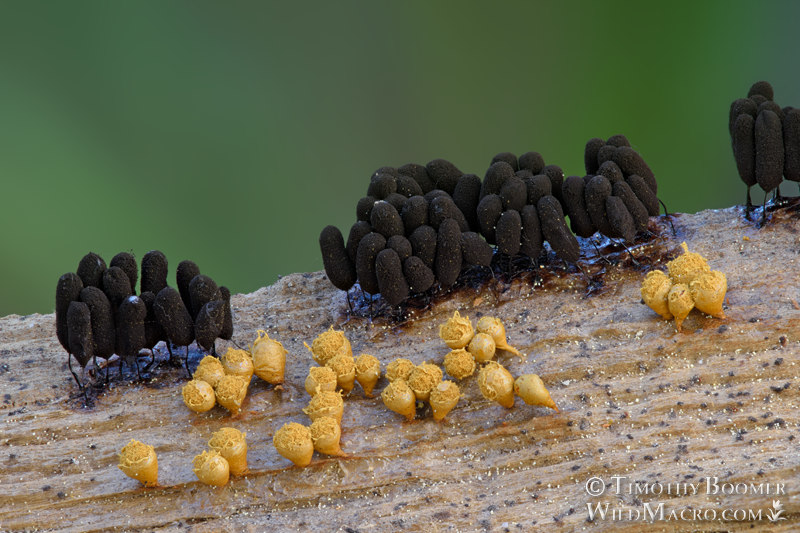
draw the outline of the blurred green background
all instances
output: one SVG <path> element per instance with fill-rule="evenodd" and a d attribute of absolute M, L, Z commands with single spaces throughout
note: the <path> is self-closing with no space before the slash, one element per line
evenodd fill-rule
<path fill-rule="evenodd" d="M 170 260 L 170 284 L 178 261 L 187 258 L 234 292 L 248 292 L 274 282 L 280 274 L 321 269 L 317 238 L 325 224 L 337 224 L 346 235 L 373 169 L 447 157 L 463 170 L 482 175 L 495 152 L 536 150 L 570 174 L 583 175 L 583 146 L 590 137 L 625 133 L 659 178 L 659 193 L 672 210 L 689 212 L 741 203 L 745 193 L 735 171 L 727 130 L 728 105 L 761 78 L 773 83 L 778 104 L 800 106 L 800 71 L 796 67 L 800 2 L 445 2 L 109 2 L 4 2 L 0 3 L 0 174 L 3 202 L 0 211 L 0 315 L 53 312 L 56 278 L 75 269 L 82 255 L 93 250 L 109 260 L 118 251 L 131 251 L 139 258 L 150 249 L 162 249 Z"/>

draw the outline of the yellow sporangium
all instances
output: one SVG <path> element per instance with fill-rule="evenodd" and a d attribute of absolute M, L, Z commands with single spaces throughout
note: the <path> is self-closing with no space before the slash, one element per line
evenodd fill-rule
<path fill-rule="evenodd" d="M 256 339 L 252 344 L 250 350 L 254 367 L 254 371 L 257 376 L 268 383 L 275 385 L 283 383 L 285 370 L 286 357 L 287 351 L 279 341 L 270 338 L 268 334 L 263 330 L 258 330 Z"/>
<path fill-rule="evenodd" d="M 130 477 L 139 481 L 147 487 L 157 486 L 158 482 L 158 463 L 154 447 L 133 439 L 120 451 L 118 468 L 125 474 Z"/>
<path fill-rule="evenodd" d="M 464 348 L 469 343 L 473 336 L 474 332 L 470 319 L 467 317 L 461 317 L 457 309 L 453 316 L 440 326 L 439 333 L 440 338 L 452 349 Z"/>

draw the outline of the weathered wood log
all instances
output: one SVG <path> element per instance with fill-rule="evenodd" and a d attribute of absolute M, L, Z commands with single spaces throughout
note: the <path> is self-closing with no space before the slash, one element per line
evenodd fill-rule
<path fill-rule="evenodd" d="M 654 243 L 633 247 L 640 260 L 673 258 L 682 240 L 728 276 L 728 307 L 723 321 L 692 312 L 680 332 L 640 302 L 639 288 L 645 269 L 624 258 L 617 266 L 583 265 L 596 283 L 588 296 L 586 279 L 577 271 L 554 273 L 535 286 L 528 277 L 457 290 L 403 322 L 349 317 L 344 293 L 334 288 L 321 272 L 286 276 L 270 287 L 232 298 L 236 343 L 244 347 L 263 328 L 288 349 L 285 384 L 279 389 L 254 379 L 240 416 L 232 418 L 219 407 L 201 416 L 189 411 L 181 402 L 182 370 L 162 368 L 151 382 L 121 381 L 97 394 L 93 407 L 84 409 L 55 334 L 54 315 L 0 317 L 0 530 L 179 530 L 190 524 L 194 531 L 244 530 L 367 531 L 509 531 L 603 529 L 640 532 L 643 520 L 612 519 L 611 509 L 657 510 L 710 509 L 750 509 L 761 514 L 761 520 L 655 522 L 659 529 L 792 531 L 800 524 L 800 429 L 798 368 L 800 351 L 800 217 L 796 206 L 774 212 L 767 226 L 757 231 L 736 208 L 674 217 L 678 237 L 663 229 Z M 348 457 L 315 456 L 309 468 L 293 468 L 272 446 L 272 434 L 286 421 L 310 423 L 301 410 L 310 400 L 303 386 L 312 358 L 302 345 L 332 325 L 345 330 L 355 353 L 371 353 L 385 365 L 396 357 L 441 363 L 448 349 L 438 337 L 438 326 L 457 309 L 474 320 L 481 314 L 497 315 L 505 322 L 510 343 L 529 355 L 526 361 L 503 355 L 498 358 L 515 375 L 534 372 L 543 378 L 561 412 L 522 404 L 509 410 L 483 399 L 473 376 L 459 383 L 465 396 L 441 424 L 427 416 L 408 423 L 356 389 L 345 401 L 342 446 Z M 200 485 L 191 470 L 191 459 L 205 449 L 212 432 L 227 425 L 247 432 L 250 473 L 221 489 Z M 145 489 L 116 469 L 117 453 L 132 437 L 155 446 L 160 467 L 159 488 Z M 759 485 L 763 493 L 707 494 L 717 484 Z M 609 515 L 589 522 L 588 505 L 609 503 Z M 587 482 L 600 477 L 604 494 L 587 495 Z M 775 500 L 785 507 L 777 523 L 767 520 Z M 646 487 L 661 487 L 662 494 L 641 494 Z"/>

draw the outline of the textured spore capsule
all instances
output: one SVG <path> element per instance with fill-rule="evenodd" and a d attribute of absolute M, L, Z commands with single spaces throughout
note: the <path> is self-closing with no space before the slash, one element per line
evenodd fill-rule
<path fill-rule="evenodd" d="M 522 224 L 519 212 L 514 210 L 508 210 L 503 212 L 496 225 L 496 235 L 498 250 L 502 253 L 512 256 L 516 255 L 520 250 L 521 230 Z"/>
<path fill-rule="evenodd" d="M 388 239 L 393 235 L 404 235 L 404 227 L 403 222 L 398 212 L 394 206 L 385 201 L 377 201 L 373 207 L 370 217 L 370 223 L 374 231 L 379 233 Z"/>
<path fill-rule="evenodd" d="M 749 98 L 740 98 L 731 103 L 729 115 L 729 130 L 732 136 L 733 135 L 734 127 L 736 121 L 740 115 L 745 114 L 750 115 L 754 122 L 757 115 L 757 105 Z"/>
<path fill-rule="evenodd" d="M 65 274 L 60 277 L 57 283 L 55 303 L 55 312 L 57 337 L 64 350 L 69 351 L 67 312 L 71 302 L 79 300 L 81 292 L 84 287 L 81 278 L 76 274 L 71 272 Z"/>
<path fill-rule="evenodd" d="M 480 198 L 481 180 L 476 174 L 465 174 L 460 177 L 455 189 L 452 197 L 455 204 L 463 214 L 472 231 L 477 231 L 479 227 L 476 211 Z"/>
<path fill-rule="evenodd" d="M 407 198 L 410 197 L 424 194 L 420 185 L 411 177 L 403 175 L 399 175 L 396 179 L 397 187 L 396 193 L 401 195 Z"/>
<path fill-rule="evenodd" d="M 369 233 L 372 232 L 372 228 L 369 222 L 358 220 L 360 221 L 355 222 L 351 228 L 348 237 L 346 247 L 347 254 L 353 265 L 355 265 L 356 257 L 359 243 L 362 238 Z"/>
<path fill-rule="evenodd" d="M 203 306 L 210 301 L 220 299 L 219 289 L 216 283 L 213 279 L 206 275 L 200 274 L 192 279 L 189 286 L 191 305 L 190 311 L 195 321 Z"/>
<path fill-rule="evenodd" d="M 490 165 L 495 163 L 501 161 L 505 162 L 510 165 L 514 171 L 520 170 L 519 169 L 518 161 L 516 155 L 510 152 L 502 152 L 495 155 L 492 159 Z"/>
<path fill-rule="evenodd" d="M 785 114 L 783 129 L 784 145 L 784 175 L 786 179 L 800 183 L 800 109 L 792 109 Z"/>
<path fill-rule="evenodd" d="M 760 187 L 766 192 L 770 192 L 779 186 L 782 180 L 784 161 L 784 151 L 782 127 L 780 120 L 776 114 L 768 110 L 760 113 L 755 121 L 755 169 L 756 179 Z"/>
<path fill-rule="evenodd" d="M 643 231 L 647 229 L 649 218 L 647 210 L 642 202 L 638 199 L 633 191 L 625 181 L 617 182 L 612 185 L 612 195 L 620 198 L 623 202 L 626 208 L 632 217 L 636 231 Z"/>
<path fill-rule="evenodd" d="M 155 301 L 155 295 L 149 291 L 140 294 L 139 297 L 145 303 L 146 313 L 144 321 L 145 337 L 145 347 L 151 349 L 155 347 L 161 340 L 167 340 L 163 330 L 155 315 L 154 305 Z"/>
<path fill-rule="evenodd" d="M 363 197 L 357 202 L 356 209 L 357 220 L 369 222 L 370 220 L 371 212 L 374 205 L 377 200 L 375 197 L 367 196 Z"/>
<path fill-rule="evenodd" d="M 396 192 L 397 188 L 396 179 L 392 176 L 388 174 L 379 174 L 372 177 L 367 192 L 367 196 L 372 196 L 379 200 L 384 199 L 391 194 Z"/>
<path fill-rule="evenodd" d="M 493 251 L 491 246 L 478 234 L 474 232 L 462 232 L 461 237 L 462 254 L 463 262 L 470 265 L 490 266 L 493 255 Z"/>
<path fill-rule="evenodd" d="M 496 242 L 495 227 L 503 211 L 503 205 L 500 196 L 496 194 L 489 194 L 482 198 L 478 205 L 477 214 L 481 232 L 489 244 L 493 244 Z"/>
<path fill-rule="evenodd" d="M 399 174 L 408 176 L 415 180 L 420 185 L 423 194 L 424 194 L 435 188 L 435 184 L 428 174 L 426 167 L 416 163 L 409 163 L 398 168 Z"/>
<path fill-rule="evenodd" d="M 598 170 L 597 174 L 605 177 L 612 184 L 619 181 L 624 181 L 624 176 L 622 172 L 618 166 L 612 161 L 607 161 L 600 166 Z"/>
<path fill-rule="evenodd" d="M 191 299 L 189 287 L 192 279 L 201 273 L 199 267 L 193 261 L 185 260 L 180 262 L 176 270 L 176 281 L 179 292 L 187 308 L 191 308 Z"/>
<path fill-rule="evenodd" d="M 380 292 L 378 285 L 378 281 L 375 272 L 375 260 L 379 252 L 385 248 L 386 244 L 386 239 L 380 233 L 372 232 L 362 238 L 358 248 L 356 262 L 356 270 L 359 283 L 362 289 L 371 294 L 376 294 Z"/>
<path fill-rule="evenodd" d="M 592 138 L 585 144 L 584 158 L 585 170 L 588 174 L 592 175 L 596 174 L 599 167 L 598 160 L 598 154 L 601 148 L 605 146 L 606 144 L 604 140 L 599 138 Z"/>
<path fill-rule="evenodd" d="M 76 273 L 81 278 L 84 287 L 93 286 L 102 288 L 102 276 L 107 267 L 105 261 L 97 254 L 90 252 L 83 257 L 80 261 Z"/>
<path fill-rule="evenodd" d="M 530 151 L 520 156 L 518 161 L 520 170 L 525 169 L 530 171 L 533 176 L 541 173 L 545 166 L 544 160 L 540 153 L 534 151 Z"/>
<path fill-rule="evenodd" d="M 128 277 L 122 269 L 118 267 L 109 267 L 103 274 L 103 279 L 102 283 L 104 292 L 111 304 L 113 309 L 116 310 L 124 299 L 133 294 L 133 291 Z"/>
<path fill-rule="evenodd" d="M 543 246 L 543 238 L 541 230 L 541 226 L 535 205 L 526 205 L 522 210 L 520 214 L 522 227 L 520 241 L 520 252 L 535 260 L 541 253 Z"/>
<path fill-rule="evenodd" d="M 168 264 L 166 256 L 161 252 L 157 250 L 153 250 L 146 253 L 142 259 L 141 268 L 141 280 L 140 287 L 142 292 L 150 291 L 156 294 L 167 285 Z"/>
<path fill-rule="evenodd" d="M 641 176 L 635 175 L 626 177 L 626 181 L 633 191 L 638 199 L 641 201 L 646 208 L 650 216 L 657 216 L 659 213 L 659 203 L 656 195 Z"/>
<path fill-rule="evenodd" d="M 575 262 L 580 258 L 580 247 L 575 237 L 569 230 L 566 225 L 561 205 L 555 197 L 551 196 L 545 196 L 539 200 L 536 207 L 538 212 L 544 239 L 549 243 L 551 247 L 558 256 L 566 261 Z"/>
<path fill-rule="evenodd" d="M 86 287 L 80 291 L 80 301 L 86 304 L 90 312 L 90 319 L 92 332 L 93 348 L 93 355 L 107 359 L 114 353 L 115 347 L 115 328 L 111 304 L 105 294 L 98 287 Z"/>
<path fill-rule="evenodd" d="M 492 164 L 486 171 L 483 182 L 480 195 L 481 199 L 488 195 L 499 195 L 503 185 L 507 179 L 515 175 L 514 170 L 508 163 L 502 161 Z"/>
<path fill-rule="evenodd" d="M 463 173 L 452 163 L 444 159 L 434 159 L 427 164 L 426 168 L 428 175 L 435 184 L 436 188 L 443 190 L 452 196 L 458 180 Z"/>
<path fill-rule="evenodd" d="M 412 256 L 403 261 L 403 274 L 409 286 L 409 290 L 414 293 L 419 293 L 427 291 L 435 282 L 435 277 L 432 270 L 417 256 Z"/>
<path fill-rule="evenodd" d="M 76 359 L 79 363 L 81 367 L 85 367 L 94 354 L 93 351 L 93 343 L 90 308 L 83 302 L 74 301 L 69 304 L 67 312 L 68 340 L 68 350 Z"/>
<path fill-rule="evenodd" d="M 626 136 L 621 134 L 610 136 L 605 144 L 611 145 L 616 147 L 620 147 L 624 146 L 629 147 L 631 146 L 629 141 Z"/>
<path fill-rule="evenodd" d="M 613 156 L 613 160 L 625 175 L 625 176 L 638 175 L 643 178 L 654 194 L 657 194 L 657 183 L 654 174 L 639 153 L 629 147 L 622 146 L 616 149 Z"/>
<path fill-rule="evenodd" d="M 515 175 L 507 179 L 501 189 L 500 195 L 505 210 L 514 210 L 519 211 L 527 203 L 528 193 L 526 183 L 521 179 Z"/>
<path fill-rule="evenodd" d="M 386 202 L 393 206 L 398 213 L 401 211 L 407 199 L 406 197 L 397 193 L 393 193 L 388 196 L 385 199 Z"/>
<path fill-rule="evenodd" d="M 219 334 L 219 338 L 226 340 L 231 340 L 234 330 L 231 303 L 231 294 L 229 289 L 224 286 L 220 286 L 220 294 L 223 305 L 223 324 L 221 332 Z"/>
<path fill-rule="evenodd" d="M 441 223 L 438 233 L 435 266 L 435 273 L 438 280 L 442 287 L 448 288 L 454 284 L 460 274 L 462 261 L 461 244 L 461 231 L 457 222 L 452 219 L 447 219 Z"/>
<path fill-rule="evenodd" d="M 403 261 L 412 255 L 413 252 L 411 244 L 406 237 L 399 235 L 391 236 L 387 241 L 387 248 L 393 249 L 398 255 L 401 261 Z"/>
<path fill-rule="evenodd" d="M 319 242 L 323 260 L 323 264 L 326 274 L 333 285 L 341 290 L 347 291 L 356 283 L 356 270 L 347 253 L 341 233 L 335 226 L 329 225 L 322 230 L 319 238 Z"/>
<path fill-rule="evenodd" d="M 595 228 L 603 234 L 609 236 L 613 236 L 613 230 L 608 219 L 606 211 L 606 198 L 611 195 L 612 187 L 608 180 L 603 176 L 598 175 L 593 178 L 586 184 L 584 193 L 587 211 Z"/>
<path fill-rule="evenodd" d="M 391 176 L 396 178 L 400 175 L 399 170 L 395 168 L 390 166 L 383 166 L 374 171 L 371 176 L 370 179 L 382 174 L 387 174 Z"/>
<path fill-rule="evenodd" d="M 750 88 L 748 92 L 748 97 L 751 97 L 755 95 L 761 95 L 768 100 L 773 100 L 774 96 L 774 92 L 773 88 L 769 82 L 765 81 L 758 81 L 753 84 Z"/>
<path fill-rule="evenodd" d="M 776 103 L 770 100 L 762 103 L 758 107 L 757 113 L 760 114 L 762 111 L 769 110 L 775 113 L 779 118 L 782 122 L 784 117 L 784 113 L 781 107 Z"/>
<path fill-rule="evenodd" d="M 194 323 L 189 311 L 183 301 L 178 291 L 171 287 L 165 287 L 156 296 L 154 307 L 156 318 L 163 329 L 168 340 L 178 346 L 189 346 L 194 340 Z"/>
<path fill-rule="evenodd" d="M 596 229 L 592 222 L 586 207 L 585 194 L 585 181 L 581 178 L 577 176 L 571 176 L 565 180 L 562 189 L 562 194 L 565 208 L 570 219 L 570 225 L 573 232 L 580 237 L 588 238 L 595 233 Z"/>
<path fill-rule="evenodd" d="M 129 360 L 138 356 L 139 351 L 146 347 L 146 341 L 144 323 L 147 311 L 144 302 L 137 296 L 129 296 L 120 305 L 116 315 L 115 352 L 122 357 Z"/>
<path fill-rule="evenodd" d="M 608 220 L 614 232 L 608 236 L 622 237 L 625 242 L 631 242 L 635 239 L 636 229 L 633 218 L 625 206 L 624 202 L 619 198 L 615 196 L 608 196 L 605 201 Z"/>
<path fill-rule="evenodd" d="M 552 186 L 549 176 L 542 174 L 538 174 L 524 179 L 527 191 L 527 204 L 531 205 L 535 205 L 542 196 L 552 195 Z"/>
<path fill-rule="evenodd" d="M 547 175 L 550 180 L 552 195 L 561 202 L 562 201 L 561 194 L 562 185 L 564 180 L 564 174 L 562 168 L 556 165 L 546 165 L 543 170 L 543 174 Z"/>
<path fill-rule="evenodd" d="M 377 256 L 375 268 L 380 292 L 383 297 L 389 304 L 393 306 L 397 305 L 408 297 L 409 291 L 409 287 L 403 273 L 402 263 L 397 253 L 392 249 L 383 249 Z"/>
<path fill-rule="evenodd" d="M 448 193 L 440 189 L 434 189 L 424 194 L 423 198 L 430 204 L 435 198 L 443 196 L 450 196 Z"/>
<path fill-rule="evenodd" d="M 211 351 L 214 347 L 214 342 L 219 335 L 222 329 L 224 314 L 224 303 L 220 300 L 215 300 L 207 303 L 203 306 L 198 314 L 195 324 L 195 336 L 198 345 L 205 349 Z"/>
<path fill-rule="evenodd" d="M 748 98 L 755 103 L 756 107 L 757 107 L 768 100 L 767 98 L 762 95 L 758 94 L 755 94 Z"/>
<path fill-rule="evenodd" d="M 417 228 L 428 223 L 428 203 L 423 196 L 418 195 L 410 197 L 405 201 L 400 213 L 403 223 L 406 235 L 409 235 Z"/>
<path fill-rule="evenodd" d="M 732 131 L 733 151 L 738 173 L 743 182 L 749 187 L 754 186 L 757 182 L 755 174 L 755 120 L 750 114 L 741 114 L 736 120 Z"/>
<path fill-rule="evenodd" d="M 441 223 L 447 219 L 452 219 L 457 222 L 461 231 L 469 231 L 469 226 L 464 215 L 456 205 L 451 197 L 447 196 L 441 196 L 435 198 L 430 202 L 428 215 L 429 223 L 433 228 L 438 230 Z"/>
<path fill-rule="evenodd" d="M 413 255 L 419 257 L 427 267 L 433 269 L 436 255 L 437 243 L 437 232 L 431 226 L 423 225 L 414 230 L 409 237 L 409 241 L 412 245 Z"/>
<path fill-rule="evenodd" d="M 601 146 L 597 153 L 597 168 L 605 162 L 608 161 L 613 160 L 614 154 L 617 148 L 608 144 Z"/>
<path fill-rule="evenodd" d="M 136 260 L 132 254 L 125 252 L 120 252 L 113 257 L 109 264 L 110 267 L 120 267 L 126 274 L 130 281 L 131 289 L 135 292 L 138 279 L 138 266 Z"/>

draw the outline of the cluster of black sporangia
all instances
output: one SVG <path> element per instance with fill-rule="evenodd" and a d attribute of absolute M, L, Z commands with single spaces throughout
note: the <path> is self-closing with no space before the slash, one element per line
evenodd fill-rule
<path fill-rule="evenodd" d="M 340 231 L 334 225 L 324 228 L 319 238 L 326 274 L 336 287 L 347 291 L 358 281 L 363 290 L 371 294 L 380 293 L 390 305 L 397 305 L 410 295 L 424 292 L 436 284 L 443 288 L 451 287 L 464 269 L 472 265 L 489 266 L 493 256 L 492 245 L 496 245 L 499 252 L 512 257 L 521 254 L 537 260 L 546 240 L 558 257 L 575 263 L 580 257 L 580 245 L 566 224 L 564 211 L 576 214 L 571 219 L 573 230 L 584 238 L 598 232 L 632 241 L 637 231 L 646 229 L 649 209 L 658 213 L 654 176 L 639 154 L 631 149 L 624 136 L 613 136 L 607 144 L 600 139 L 603 160 L 596 152 L 591 158 L 599 164 L 591 170 L 600 173 L 596 176 L 570 177 L 566 182 L 561 167 L 546 164 L 538 152 L 529 152 L 519 157 L 507 152 L 495 155 L 483 180 L 473 174 L 464 174 L 448 161 L 437 159 L 425 165 L 409 164 L 399 168 L 382 167 L 372 175 L 367 193 L 357 204 L 357 222 L 352 226 L 346 243 Z"/>
<path fill-rule="evenodd" d="M 115 255 L 109 265 L 97 254 L 89 253 L 82 258 L 75 273 L 69 272 L 59 278 L 56 291 L 56 331 L 58 339 L 67 352 L 71 372 L 71 353 L 83 369 L 92 358 L 109 358 L 114 354 L 134 364 L 141 350 L 154 348 L 160 341 L 165 341 L 171 354 L 170 344 L 188 347 L 194 341 L 204 349 L 213 352 L 216 338 L 230 339 L 234 333 L 230 303 L 230 291 L 225 287 L 220 287 L 208 276 L 202 275 L 194 262 L 188 260 L 179 263 L 176 274 L 178 291 L 167 285 L 168 261 L 162 252 L 155 250 L 147 253 L 142 259 L 141 269 L 140 294 L 136 296 L 137 262 L 132 254 L 125 252 Z M 77 375 L 73 372 L 78 385 L 83 387 Z"/>
<path fill-rule="evenodd" d="M 800 110 L 789 106 L 782 108 L 774 101 L 773 87 L 767 81 L 758 81 L 751 86 L 747 98 L 740 98 L 731 103 L 729 117 L 729 130 L 738 173 L 747 187 L 747 209 L 751 208 L 750 188 L 757 183 L 766 193 L 777 190 L 784 177 L 790 181 L 800 182 Z"/>

